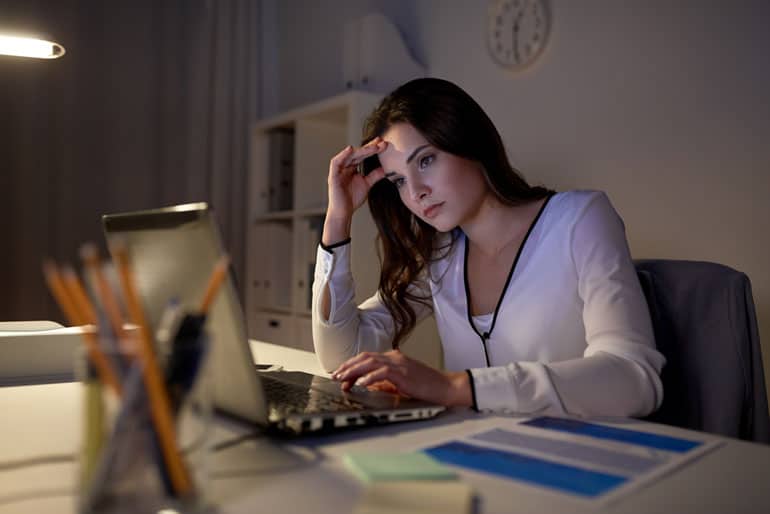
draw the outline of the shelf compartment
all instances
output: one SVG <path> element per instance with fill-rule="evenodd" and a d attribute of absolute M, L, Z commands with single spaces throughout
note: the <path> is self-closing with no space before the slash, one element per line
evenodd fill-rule
<path fill-rule="evenodd" d="M 345 126 L 330 122 L 311 119 L 297 120 L 295 131 L 295 154 L 294 158 L 296 186 L 294 192 L 294 205 L 297 210 L 323 208 L 328 204 L 327 183 L 329 160 L 347 145 L 347 130 Z"/>
<path fill-rule="evenodd" d="M 316 252 L 321 239 L 324 221 L 324 215 L 309 217 L 297 219 L 295 223 L 294 253 L 294 282 L 293 307 L 295 312 L 307 314 L 311 312 L 312 285 L 314 274 Z"/>
<path fill-rule="evenodd" d="M 249 316 L 262 309 L 291 309 L 290 295 L 291 269 L 286 262 L 286 257 L 292 253 L 292 224 L 290 220 L 286 221 L 276 220 L 253 224 L 249 229 L 249 244 L 247 268 L 248 277 L 247 302 L 249 306 Z"/>

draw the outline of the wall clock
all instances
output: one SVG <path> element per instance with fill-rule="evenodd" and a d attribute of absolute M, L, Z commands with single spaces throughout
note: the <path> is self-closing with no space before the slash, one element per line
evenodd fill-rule
<path fill-rule="evenodd" d="M 550 15 L 546 0 L 492 0 L 489 5 L 487 29 L 487 46 L 492 59 L 500 66 L 513 70 L 520 70 L 530 65 L 540 56 L 546 45 L 549 33 L 550 23 Z"/>

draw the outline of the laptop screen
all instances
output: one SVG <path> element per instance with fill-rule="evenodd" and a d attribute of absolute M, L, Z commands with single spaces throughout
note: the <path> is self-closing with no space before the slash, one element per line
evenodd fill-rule
<path fill-rule="evenodd" d="M 163 311 L 171 300 L 175 299 L 187 310 L 197 310 L 202 300 L 208 278 L 218 259 L 224 252 L 213 210 L 204 202 L 171 207 L 103 216 L 102 221 L 108 244 L 116 238 L 122 239 L 128 248 L 136 283 L 151 329 L 155 331 Z M 223 285 L 210 310 L 206 328 L 211 340 L 210 368 L 214 382 L 214 403 L 217 408 L 261 424 L 268 423 L 264 401 L 253 366 L 253 359 L 249 348 L 242 310 L 230 275 Z"/>

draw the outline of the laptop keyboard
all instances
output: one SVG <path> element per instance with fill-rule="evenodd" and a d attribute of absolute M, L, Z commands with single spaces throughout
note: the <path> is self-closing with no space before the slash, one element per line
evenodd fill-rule
<path fill-rule="evenodd" d="M 285 414 L 298 413 L 331 412 L 347 412 L 367 409 L 364 405 L 348 398 L 335 396 L 321 391 L 278 380 L 260 373 L 264 391 L 271 406 Z"/>

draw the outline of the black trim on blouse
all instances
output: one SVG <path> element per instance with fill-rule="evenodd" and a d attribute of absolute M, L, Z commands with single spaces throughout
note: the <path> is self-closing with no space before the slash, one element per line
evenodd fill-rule
<path fill-rule="evenodd" d="M 468 374 L 470 386 L 472 397 L 472 407 L 474 411 L 479 411 L 477 402 L 475 386 L 474 378 L 470 369 L 465 369 L 466 373 Z"/>
<path fill-rule="evenodd" d="M 350 243 L 352 238 L 348 237 L 347 239 L 337 242 L 327 246 L 322 242 L 320 242 L 320 244 L 321 248 L 329 253 L 334 253 L 332 249 L 343 246 Z"/>
<path fill-rule="evenodd" d="M 498 300 L 493 316 L 492 322 L 489 330 L 482 334 L 476 327 L 471 314 L 470 297 L 470 290 L 468 282 L 468 261 L 469 247 L 467 235 L 465 236 L 464 263 L 463 271 L 464 273 L 464 282 L 466 297 L 466 304 L 467 318 L 470 325 L 474 332 L 480 337 L 487 367 L 490 366 L 487 343 L 495 326 L 496 320 L 509 284 L 511 280 L 520 257 L 530 235 L 553 195 L 551 192 L 546 198 L 537 215 L 531 224 L 519 248 L 510 270 L 503 289 Z"/>

